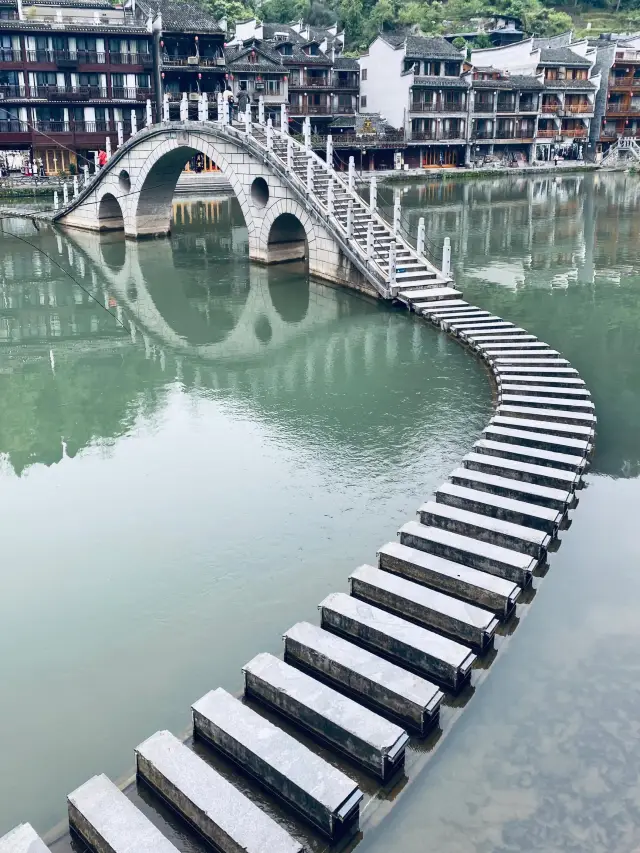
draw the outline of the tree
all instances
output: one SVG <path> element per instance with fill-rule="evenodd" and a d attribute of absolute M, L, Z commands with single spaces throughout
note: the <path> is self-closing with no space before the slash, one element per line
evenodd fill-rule
<path fill-rule="evenodd" d="M 474 47 L 477 49 L 483 49 L 492 48 L 493 44 L 489 36 L 486 33 L 482 32 L 473 38 Z"/>

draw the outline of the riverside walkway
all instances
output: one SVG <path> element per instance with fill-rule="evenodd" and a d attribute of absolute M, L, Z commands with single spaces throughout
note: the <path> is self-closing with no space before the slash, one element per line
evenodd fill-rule
<path fill-rule="evenodd" d="M 389 223 L 348 192 L 335 195 L 328 225 L 325 210 L 311 211 L 331 239 L 351 252 L 363 277 L 370 271 L 376 290 L 451 336 L 486 364 L 495 390 L 495 411 L 489 423 L 447 480 L 398 531 L 398 538 L 382 544 L 371 564 L 355 568 L 344 586 L 320 601 L 317 621 L 301 620 L 285 632 L 281 658 L 261 653 L 243 666 L 244 694 L 241 699 L 216 686 L 192 704 L 193 745 L 186 744 L 168 732 L 157 732 L 135 748 L 137 773 L 151 800 L 170 805 L 184 823 L 184 833 L 202 836 L 223 851 L 302 851 L 306 845 L 291 827 L 300 820 L 314 837 L 337 843 L 356 834 L 366 791 L 389 790 L 402 776 L 406 749 L 438 729 L 440 708 L 479 684 L 492 659 L 495 637 L 517 623 L 514 617 L 537 576 L 545 573 L 548 557 L 576 505 L 594 443 L 596 420 L 590 394 L 577 372 L 559 352 L 524 329 L 464 300 L 447 275 L 422 261 L 419 251 L 410 247 L 420 272 L 402 279 L 394 262 L 408 244 Z M 151 849 L 168 853 L 177 847 L 109 778 L 98 774 L 68 796 L 69 828 L 98 853 Z M 327 185 L 308 179 L 310 159 L 304 151 L 291 165 L 291 185 L 306 184 L 309 209 L 321 191 L 326 201 L 329 181 L 342 188 L 343 178 L 326 168 Z M 47 848 L 27 823 L 0 839 L 0 853 L 46 853 Z M 285 161 L 292 146 L 282 133 L 276 143 L 269 128 L 255 129 L 257 141 Z M 277 819 L 262 806 L 273 799 L 292 822 Z M 244 780 L 256 780 L 264 793 L 258 803 Z M 236 770 L 224 777 L 216 763 L 223 756 Z M 366 255 L 376 228 L 378 251 Z"/>

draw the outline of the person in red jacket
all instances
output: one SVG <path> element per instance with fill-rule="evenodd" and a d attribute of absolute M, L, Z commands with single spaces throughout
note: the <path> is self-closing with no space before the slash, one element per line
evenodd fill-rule
<path fill-rule="evenodd" d="M 100 167 L 101 168 L 102 168 L 106 165 L 107 161 L 107 155 L 105 151 L 101 149 L 98 154 L 98 163 Z"/>

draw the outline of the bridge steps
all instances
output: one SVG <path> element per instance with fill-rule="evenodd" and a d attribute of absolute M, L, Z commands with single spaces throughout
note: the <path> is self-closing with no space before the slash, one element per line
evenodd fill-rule
<path fill-rule="evenodd" d="M 284 801 L 331 840 L 350 833 L 358 826 L 360 802 L 363 796 L 357 784 L 301 743 L 221 688 L 216 688 L 192 705 L 194 733 L 231 759 L 245 772 Z"/>
<path fill-rule="evenodd" d="M 349 576 L 351 596 L 400 616 L 457 641 L 471 645 L 477 651 L 483 652 L 493 641 L 498 621 L 493 613 L 469 604 L 411 581 L 369 565 L 362 565 Z"/>
<path fill-rule="evenodd" d="M 348 639 L 428 679 L 433 679 L 455 692 L 459 691 L 469 679 L 476 656 L 468 647 L 343 593 L 332 593 L 319 604 L 322 627 Z"/>
<path fill-rule="evenodd" d="M 501 377 L 519 376 L 524 377 L 531 375 L 535 376 L 539 375 L 560 377 L 567 376 L 578 376 L 577 372 L 574 368 L 558 366 L 546 367 L 538 365 L 525 366 L 525 365 L 515 366 L 511 364 L 502 364 L 497 361 L 494 365 L 494 371 Z M 542 365 L 547 362 L 541 362 Z"/>
<path fill-rule="evenodd" d="M 397 542 L 389 542 L 378 550 L 378 564 L 379 568 L 438 591 L 492 612 L 500 618 L 507 618 L 513 610 L 521 592 L 520 587 L 515 583 L 458 562 Z"/>
<path fill-rule="evenodd" d="M 349 757 L 353 761 L 386 782 L 403 767 L 408 734 L 402 728 L 287 663 L 270 654 L 261 653 L 244 665 L 245 694 L 266 704 Z"/>
<path fill-rule="evenodd" d="M 551 421 L 556 420 L 562 423 L 577 425 L 590 425 L 594 427 L 597 419 L 592 412 L 565 411 L 558 409 L 554 409 L 531 407 L 525 405 L 513 404 L 502 402 L 497 408 L 497 413 L 515 418 L 534 419 Z"/>
<path fill-rule="evenodd" d="M 491 420 L 489 424 L 510 429 L 525 430 L 532 432 L 546 433 L 550 435 L 570 437 L 583 440 L 589 444 L 593 444 L 594 432 L 592 427 L 588 426 L 574 425 L 557 422 L 496 415 Z"/>
<path fill-rule="evenodd" d="M 399 531 L 400 543 L 444 558 L 453 562 L 457 562 L 506 580 L 512 581 L 519 586 L 524 587 L 530 583 L 533 572 L 539 563 L 538 559 L 503 546 L 476 539 L 450 530 L 411 521 L 404 524 Z"/>
<path fill-rule="evenodd" d="M 51 853 L 48 848 L 34 829 L 29 823 L 25 823 L 18 826 L 0 838 L 0 853 Z"/>
<path fill-rule="evenodd" d="M 577 488 L 581 478 L 581 474 L 574 471 L 540 465 L 478 452 L 472 452 L 463 457 L 463 466 L 472 470 L 500 476 L 556 489 L 573 491 Z"/>
<path fill-rule="evenodd" d="M 564 516 L 574 500 L 572 492 L 568 490 L 543 486 L 538 484 L 508 477 L 504 477 L 465 467 L 461 467 L 454 470 L 450 476 L 451 483 L 460 487 L 485 492 L 495 498 L 502 497 L 556 510 Z"/>
<path fill-rule="evenodd" d="M 479 513 L 436 501 L 429 501 L 418 508 L 418 515 L 422 525 L 450 532 L 482 542 L 525 554 L 538 560 L 544 559 L 550 540 L 549 535 L 545 532 L 493 516 Z"/>
<path fill-rule="evenodd" d="M 378 712 L 422 735 L 426 734 L 438 722 L 440 707 L 445 694 L 436 685 L 346 640 L 307 622 L 299 622 L 284 634 L 284 656 L 286 661 L 309 673 Z"/>
<path fill-rule="evenodd" d="M 586 440 L 569 437 L 565 435 L 546 434 L 538 431 L 531 431 L 521 428 L 505 427 L 491 422 L 483 431 L 483 435 L 488 439 L 497 442 L 513 443 L 540 449 L 564 452 L 587 456 L 591 450 L 591 444 Z"/>
<path fill-rule="evenodd" d="M 570 398 L 566 396 L 546 395 L 546 396 L 512 392 L 505 388 L 505 386 L 501 386 L 501 402 L 507 404 L 522 404 L 531 408 L 539 408 L 550 409 L 555 408 L 567 410 L 572 408 L 577 412 L 592 413 L 594 409 L 594 405 L 590 400 L 577 398 Z M 518 392 L 522 391 L 521 386 L 513 386 Z"/>
<path fill-rule="evenodd" d="M 71 828 L 88 847 L 99 853 L 129 853 L 133 850 L 147 850 L 156 853 L 178 853 L 177 849 L 124 794 L 104 775 L 97 775 L 68 795 L 69 823 Z"/>
<path fill-rule="evenodd" d="M 240 850 L 250 853 L 304 853 L 304 847 L 279 826 L 274 819 L 263 812 L 244 794 L 237 789 L 180 740 L 167 731 L 159 731 L 143 742 L 135 749 L 137 775 L 166 801 L 177 813 L 218 850 L 224 853 L 236 853 Z"/>
<path fill-rule="evenodd" d="M 473 482 L 471 488 L 452 483 L 444 482 L 435 493 L 436 501 L 461 510 L 487 516 L 521 526 L 534 528 L 553 536 L 557 534 L 563 515 L 559 510 L 541 506 L 519 499 L 510 498 L 486 491 L 478 491 Z"/>

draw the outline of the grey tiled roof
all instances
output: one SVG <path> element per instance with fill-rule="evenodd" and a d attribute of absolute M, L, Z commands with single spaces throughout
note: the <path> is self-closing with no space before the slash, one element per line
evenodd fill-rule
<path fill-rule="evenodd" d="M 588 60 L 580 56 L 567 47 L 561 48 L 541 48 L 540 65 L 556 65 L 561 66 L 584 67 L 589 68 L 591 64 Z"/>
<path fill-rule="evenodd" d="M 457 88 L 468 89 L 469 85 L 467 81 L 461 77 L 420 76 L 416 76 L 414 79 L 414 86 L 427 86 L 437 88 Z"/>
<path fill-rule="evenodd" d="M 161 13 L 163 32 L 192 33 L 224 33 L 215 18 L 198 4 L 187 0 L 152 0 L 151 5 Z"/>
<path fill-rule="evenodd" d="M 299 46 L 294 45 L 292 55 L 282 55 L 282 60 L 285 65 L 320 65 L 331 66 L 332 62 L 329 57 L 322 53 L 316 56 L 305 54 Z"/>
<path fill-rule="evenodd" d="M 345 57 L 340 56 L 335 58 L 333 65 L 336 70 L 352 70 L 356 71 L 360 69 L 357 60 L 353 58 Z"/>
<path fill-rule="evenodd" d="M 590 80 L 550 80 L 549 81 L 545 81 L 544 88 L 550 90 L 567 89 L 587 91 L 593 91 L 596 87 Z"/>
<path fill-rule="evenodd" d="M 513 75 L 508 78 L 504 78 L 499 80 L 474 80 L 472 84 L 474 89 L 501 90 L 516 90 L 538 91 L 544 88 L 543 84 L 535 77 L 528 75 Z"/>
<path fill-rule="evenodd" d="M 288 39 L 293 43 L 303 43 L 304 39 L 288 25 L 284 24 L 270 23 L 262 23 L 263 37 L 265 39 L 274 39 L 276 33 L 287 33 Z"/>
<path fill-rule="evenodd" d="M 233 47 L 225 49 L 225 58 L 227 65 L 232 66 L 236 70 L 249 71 L 267 67 L 271 69 L 282 69 L 282 63 L 280 55 L 276 52 L 270 49 L 261 43 L 260 45 L 251 45 L 239 48 Z M 248 59 L 250 53 L 255 50 L 257 61 L 251 63 Z"/>
<path fill-rule="evenodd" d="M 425 37 L 409 36 L 406 40 L 406 56 L 409 60 L 413 58 L 420 59 L 448 59 L 461 61 L 462 57 L 459 51 L 443 38 L 435 37 Z"/>
<path fill-rule="evenodd" d="M 342 127 L 349 128 L 355 128 L 356 123 L 355 114 L 353 115 L 349 115 L 339 116 L 335 118 L 330 124 L 330 128 L 338 128 Z"/>

